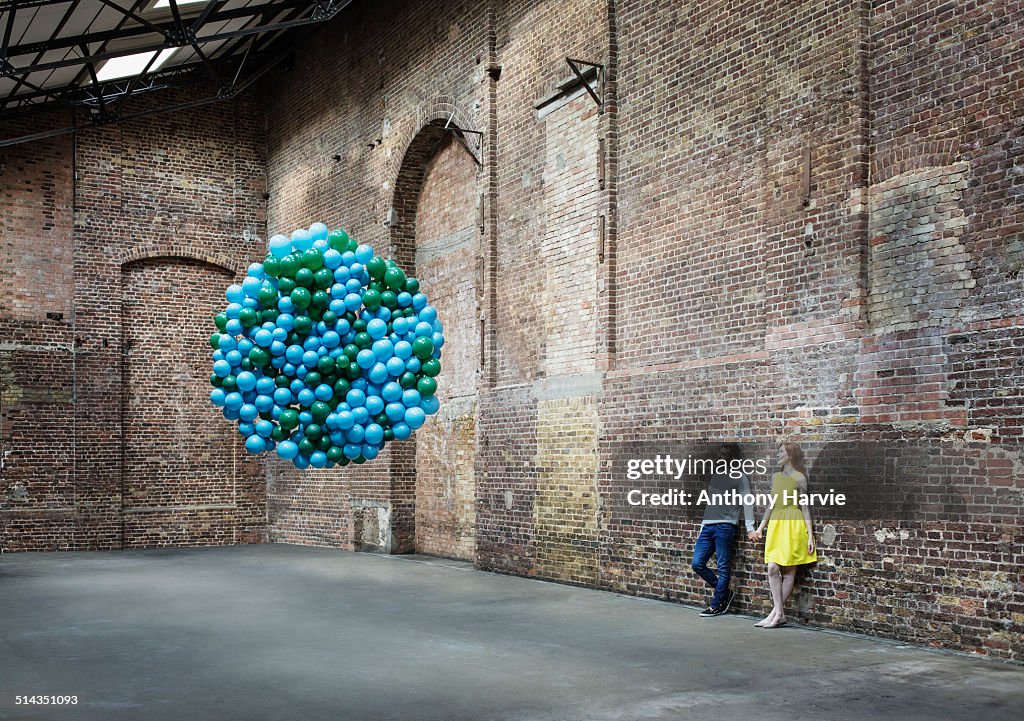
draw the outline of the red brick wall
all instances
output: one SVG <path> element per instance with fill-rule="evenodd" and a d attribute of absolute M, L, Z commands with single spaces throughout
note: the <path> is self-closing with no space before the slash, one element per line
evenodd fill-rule
<path fill-rule="evenodd" d="M 49 550 L 260 542 L 266 535 L 264 478 L 260 464 L 247 459 L 239 436 L 209 405 L 209 336 L 214 309 L 224 304 L 223 290 L 260 252 L 265 240 L 263 125 L 251 96 L 230 103 L 152 117 L 144 121 L 3 148 L 3 299 L 0 303 L 0 446 L 4 458 L 0 483 L 0 547 L 4 550 Z M 4 138 L 71 124 L 70 116 L 53 112 L 2 126 Z M 175 101 L 173 94 L 136 98 L 132 110 Z"/>

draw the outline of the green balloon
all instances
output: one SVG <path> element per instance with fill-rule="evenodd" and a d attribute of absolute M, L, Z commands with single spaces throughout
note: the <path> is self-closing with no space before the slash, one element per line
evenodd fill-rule
<path fill-rule="evenodd" d="M 312 297 L 309 291 L 306 288 L 300 287 L 293 290 L 290 296 L 293 306 L 298 310 L 304 310 L 309 307 Z"/>
<path fill-rule="evenodd" d="M 303 252 L 302 263 L 303 267 L 313 271 L 315 271 L 323 267 L 323 257 L 321 253 L 318 249 L 310 248 Z"/>
<path fill-rule="evenodd" d="M 366 462 L 366 458 L 361 455 L 356 458 L 352 460 L 352 463 L 358 464 L 362 464 Z"/>
<path fill-rule="evenodd" d="M 275 303 L 275 307 L 269 308 L 261 313 L 262 320 L 263 322 L 272 321 L 276 321 L 280 314 Z"/>
<path fill-rule="evenodd" d="M 317 362 L 317 368 L 322 373 L 327 373 L 334 369 L 335 365 L 335 361 L 329 356 L 322 356 Z M 316 384 L 309 380 L 309 374 L 307 374 L 306 383 L 310 388 L 315 388 Z"/>
<path fill-rule="evenodd" d="M 215 350 L 219 348 L 219 341 L 221 334 L 219 333 L 213 333 L 210 337 L 209 342 L 212 348 Z"/>
<path fill-rule="evenodd" d="M 369 310 L 374 311 L 381 306 L 381 295 L 378 291 L 371 289 L 367 289 L 363 294 L 362 298 L 363 304 Z"/>
<path fill-rule="evenodd" d="M 367 262 L 366 267 L 368 273 L 370 277 L 378 280 L 384 277 L 386 270 L 386 265 L 383 259 L 375 256 Z"/>
<path fill-rule="evenodd" d="M 431 377 L 421 377 L 417 383 L 417 389 L 422 396 L 425 397 L 433 396 L 437 388 L 437 382 Z"/>
<path fill-rule="evenodd" d="M 253 364 L 250 358 L 246 357 L 241 360 L 240 366 L 243 370 L 247 370 L 251 371 L 253 367 Z"/>
<path fill-rule="evenodd" d="M 321 374 L 316 371 L 309 371 L 304 381 L 309 388 L 314 388 L 321 383 Z"/>
<path fill-rule="evenodd" d="M 367 327 L 367 320 L 360 318 L 355 321 L 352 325 L 352 328 L 355 333 L 366 331 Z"/>
<path fill-rule="evenodd" d="M 299 443 L 299 447 L 300 453 L 308 457 L 312 452 L 316 450 L 315 444 L 308 438 L 304 437 Z"/>
<path fill-rule="evenodd" d="M 360 377 L 362 372 L 360 367 L 356 364 L 352 364 L 343 371 L 345 377 L 350 380 L 354 380 Z"/>
<path fill-rule="evenodd" d="M 349 366 L 351 361 L 347 355 L 343 353 L 334 360 L 337 371 L 342 371 Z"/>
<path fill-rule="evenodd" d="M 261 368 L 267 365 L 270 361 L 269 353 L 265 350 L 255 346 L 249 353 L 248 357 L 253 365 Z"/>
<path fill-rule="evenodd" d="M 296 272 L 295 277 L 295 281 L 297 285 L 306 288 L 311 288 L 314 283 L 314 276 L 313 271 L 308 268 L 303 267 Z"/>
<path fill-rule="evenodd" d="M 336 325 L 338 317 L 336 313 L 332 311 L 328 310 L 323 313 L 322 320 L 327 326 L 332 327 Z"/>
<path fill-rule="evenodd" d="M 335 397 L 343 399 L 351 388 L 350 382 L 344 378 L 339 378 L 333 386 Z"/>
<path fill-rule="evenodd" d="M 386 413 L 381 413 L 374 417 L 373 421 L 384 428 L 388 427 L 390 425 L 389 420 Z"/>
<path fill-rule="evenodd" d="M 348 248 L 348 242 L 349 238 L 346 232 L 340 229 L 329 231 L 328 238 L 328 242 L 330 247 L 340 252 L 345 252 Z"/>
<path fill-rule="evenodd" d="M 288 431 L 295 429 L 298 425 L 299 421 L 299 414 L 296 410 L 288 408 L 282 411 L 278 419 L 278 421 L 281 427 Z"/>
<path fill-rule="evenodd" d="M 323 423 L 324 421 L 331 412 L 331 407 L 326 402 L 317 400 L 312 405 L 310 410 L 314 420 L 318 423 Z"/>
<path fill-rule="evenodd" d="M 275 386 L 279 388 L 284 387 L 288 387 L 290 384 L 288 377 L 283 374 L 277 376 L 274 380 Z"/>
<path fill-rule="evenodd" d="M 370 335 L 364 331 L 355 334 L 353 341 L 356 346 L 361 349 L 366 349 L 370 347 L 373 341 Z"/>
<path fill-rule="evenodd" d="M 355 360 L 359 352 L 360 348 L 353 343 L 351 343 L 343 347 L 344 355 L 348 358 L 350 362 Z M 339 369 L 346 369 L 346 366 L 339 366 Z"/>
<path fill-rule="evenodd" d="M 261 305 L 268 307 L 273 305 L 276 306 L 278 295 L 278 291 L 273 288 L 268 286 L 263 286 L 258 293 L 258 299 Z"/>
<path fill-rule="evenodd" d="M 404 272 L 399 267 L 392 267 L 387 269 L 384 280 L 388 287 L 394 289 L 403 289 L 407 279 Z"/>
<path fill-rule="evenodd" d="M 384 440 L 389 441 L 393 441 L 395 437 L 394 432 L 391 428 L 385 428 L 383 436 Z"/>
<path fill-rule="evenodd" d="M 294 329 L 297 334 L 308 334 L 312 328 L 312 319 L 305 315 L 300 315 L 295 317 L 294 324 Z"/>
<path fill-rule="evenodd" d="M 424 361 L 421 368 L 423 374 L 429 377 L 436 377 L 439 373 L 441 369 L 441 365 L 439 359 L 431 358 Z"/>
<path fill-rule="evenodd" d="M 280 275 L 283 277 L 293 278 L 298 270 L 302 267 L 301 258 L 297 253 L 292 253 L 279 260 Z"/>
<path fill-rule="evenodd" d="M 329 435 L 323 435 L 316 444 L 317 448 L 320 450 L 325 451 L 329 449 L 331 445 Z"/>
<path fill-rule="evenodd" d="M 285 430 L 281 426 L 277 425 L 273 428 L 271 434 L 271 438 L 276 442 L 280 442 L 286 438 Z"/>
<path fill-rule="evenodd" d="M 314 422 L 305 427 L 304 433 L 305 437 L 312 441 L 318 441 L 322 436 L 322 430 L 320 426 Z"/>
<path fill-rule="evenodd" d="M 344 458 L 343 449 L 339 447 L 333 445 L 328 448 L 327 452 L 327 456 L 329 460 L 336 463 Z"/>
<path fill-rule="evenodd" d="M 381 293 L 381 302 L 383 306 L 391 310 L 395 309 L 397 306 L 397 297 L 394 291 L 388 290 Z"/>
<path fill-rule="evenodd" d="M 329 289 L 334 283 L 334 277 L 333 273 L 329 268 L 322 267 L 314 273 L 314 282 L 316 287 L 320 289 Z"/>
<path fill-rule="evenodd" d="M 412 294 L 419 292 L 420 286 L 418 279 L 411 277 L 406 279 L 404 290 L 409 293 Z"/>
<path fill-rule="evenodd" d="M 286 295 L 290 294 L 296 286 L 296 284 L 292 278 L 283 277 L 279 279 L 278 285 L 281 294 Z"/>
<path fill-rule="evenodd" d="M 403 372 L 399 378 L 399 384 L 404 389 L 409 389 L 415 387 L 417 383 L 417 375 L 409 371 Z"/>
<path fill-rule="evenodd" d="M 242 308 L 239 314 L 239 319 L 243 327 L 249 328 L 255 325 L 258 321 L 259 317 L 256 310 L 251 308 Z"/>
<path fill-rule="evenodd" d="M 327 308 L 330 302 L 330 296 L 323 290 L 316 290 L 312 295 L 312 307 L 316 308 L 322 311 L 323 309 Z"/>
<path fill-rule="evenodd" d="M 416 357 L 422 360 L 425 360 L 431 357 L 434 349 L 433 343 L 431 339 L 426 337 L 417 337 L 413 343 L 413 352 Z"/>
<path fill-rule="evenodd" d="M 222 387 L 223 381 L 220 377 L 215 374 L 210 374 L 210 382 L 212 386 L 217 387 Z"/>
<path fill-rule="evenodd" d="M 226 326 L 228 318 L 225 313 L 219 313 L 215 316 L 214 321 L 216 326 L 222 333 L 226 331 Z"/>
<path fill-rule="evenodd" d="M 280 261 L 275 257 L 271 256 L 267 256 L 263 263 L 264 271 L 265 275 L 270 278 L 276 278 L 280 271 Z"/>
<path fill-rule="evenodd" d="M 229 375 L 222 379 L 222 388 L 227 391 L 230 392 L 237 390 L 237 381 L 235 375 Z"/>

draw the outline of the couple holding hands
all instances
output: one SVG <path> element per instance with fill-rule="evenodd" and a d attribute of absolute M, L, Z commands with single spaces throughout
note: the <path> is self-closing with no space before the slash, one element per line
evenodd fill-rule
<path fill-rule="evenodd" d="M 755 530 L 753 504 L 743 504 L 744 520 L 748 539 L 758 542 L 765 538 L 764 556 L 773 604 L 772 613 L 754 625 L 765 628 L 778 628 L 786 623 L 784 607 L 794 589 L 797 567 L 817 560 L 809 508 L 787 500 L 794 497 L 793 491 L 808 492 L 803 450 L 796 443 L 788 442 L 779 446 L 777 457 L 780 471 L 773 475 L 771 492 L 775 499 L 774 505 L 768 509 L 759 526 Z M 709 505 L 705 507 L 704 519 L 694 549 L 692 569 L 715 590 L 710 604 L 700 615 L 704 617 L 719 616 L 728 610 L 736 593 L 729 588 L 732 551 L 739 521 L 740 505 Z M 740 495 L 750 497 L 750 483 L 746 474 L 734 479 L 729 473 L 712 476 L 709 486 L 709 496 L 724 498 L 734 490 Z M 719 449 L 719 456 L 730 463 L 740 460 L 740 450 L 736 444 L 723 444 Z M 708 567 L 707 561 L 716 554 L 717 572 Z"/>

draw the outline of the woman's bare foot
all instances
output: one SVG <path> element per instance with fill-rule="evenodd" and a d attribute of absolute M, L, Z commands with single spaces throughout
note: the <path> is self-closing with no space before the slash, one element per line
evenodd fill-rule
<path fill-rule="evenodd" d="M 760 627 L 769 627 L 770 624 L 773 624 L 777 615 L 776 611 L 774 610 L 766 617 L 753 625 Z"/>
<path fill-rule="evenodd" d="M 786 624 L 786 619 L 784 615 L 779 615 L 770 623 L 765 624 L 762 628 L 777 628 L 782 626 Z"/>

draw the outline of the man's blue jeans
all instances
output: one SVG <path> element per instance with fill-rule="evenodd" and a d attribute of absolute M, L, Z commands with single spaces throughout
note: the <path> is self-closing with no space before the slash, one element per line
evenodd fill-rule
<path fill-rule="evenodd" d="M 718 523 L 703 526 L 697 539 L 691 564 L 694 571 L 715 589 L 711 603 L 711 607 L 718 607 L 725 601 L 728 591 L 731 572 L 731 557 L 737 526 L 731 523 Z M 708 567 L 707 563 L 713 553 L 717 556 L 717 573 Z"/>

